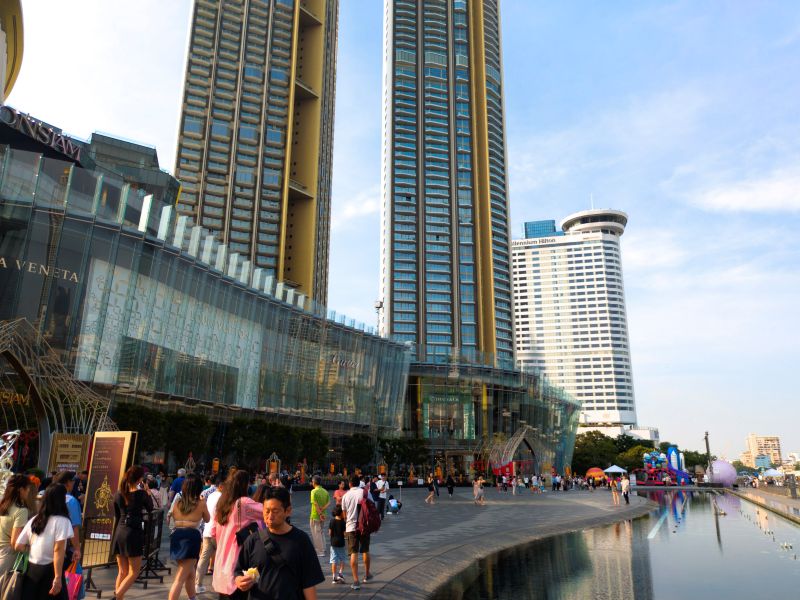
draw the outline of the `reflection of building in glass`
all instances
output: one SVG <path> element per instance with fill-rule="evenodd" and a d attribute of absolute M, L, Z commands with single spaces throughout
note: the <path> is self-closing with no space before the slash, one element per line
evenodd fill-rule
<path fill-rule="evenodd" d="M 658 430 L 637 426 L 619 238 L 624 231 L 628 215 L 616 210 L 588 210 L 571 215 L 562 221 L 562 231 L 556 231 L 554 221 L 530 222 L 525 224 L 526 238 L 512 241 L 517 358 L 524 371 L 544 373 L 555 385 L 562 387 L 582 403 L 580 431 L 597 430 L 614 437 L 622 433 L 658 441 Z"/>
<path fill-rule="evenodd" d="M 193 9 L 175 173 L 185 187 L 177 205 L 178 214 L 189 215 L 255 268 L 262 268 L 267 275 L 296 287 L 304 294 L 324 304 L 327 294 L 328 252 L 338 0 L 236 0 L 195 0 Z"/>

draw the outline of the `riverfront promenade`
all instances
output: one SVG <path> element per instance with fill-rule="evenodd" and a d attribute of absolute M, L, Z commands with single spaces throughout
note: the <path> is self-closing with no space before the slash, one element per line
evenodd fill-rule
<path fill-rule="evenodd" d="M 327 555 L 321 562 L 326 581 L 317 587 L 319 597 L 325 599 L 379 598 L 383 600 L 411 600 L 427 598 L 453 575 L 466 569 L 481 557 L 545 536 L 601 525 L 645 514 L 656 506 L 633 494 L 630 506 L 614 506 L 608 490 L 532 493 L 528 491 L 516 496 L 491 489 L 486 490 L 487 506 L 473 505 L 471 488 L 457 488 L 453 499 L 447 497 L 446 489 L 442 487 L 439 501 L 433 506 L 423 503 L 428 490 L 405 488 L 402 492 L 403 509 L 399 515 L 386 516 L 380 531 L 372 537 L 371 550 L 373 579 L 356 591 L 349 589 L 352 578 L 348 564 L 344 572 L 347 584 L 332 585 Z M 126 596 L 126 600 L 165 598 L 172 578 L 165 573 L 164 583 L 151 582 L 146 591 L 138 583 Z M 293 524 L 308 532 L 309 492 L 293 493 Z M 102 598 L 112 598 L 115 568 L 94 570 L 94 580 L 103 591 Z M 168 558 L 168 537 L 165 534 L 161 557 L 165 563 Z M 216 600 L 216 594 L 209 591 L 197 597 Z M 391 489 L 396 498 L 401 497 L 397 489 Z M 363 563 L 359 561 L 359 570 L 363 578 Z M 210 590 L 210 577 L 206 582 Z"/>
<path fill-rule="evenodd" d="M 739 488 L 735 490 L 731 490 L 733 493 L 794 522 L 800 525 L 800 499 L 793 499 L 788 496 L 782 496 L 754 488 Z"/>

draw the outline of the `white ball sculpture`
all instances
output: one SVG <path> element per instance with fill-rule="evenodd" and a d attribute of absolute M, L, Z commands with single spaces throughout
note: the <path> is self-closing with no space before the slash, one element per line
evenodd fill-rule
<path fill-rule="evenodd" d="M 712 484 L 720 485 L 724 487 L 731 487 L 736 480 L 737 476 L 736 470 L 731 463 L 721 460 L 716 460 L 712 462 L 711 469 L 710 480 Z"/>

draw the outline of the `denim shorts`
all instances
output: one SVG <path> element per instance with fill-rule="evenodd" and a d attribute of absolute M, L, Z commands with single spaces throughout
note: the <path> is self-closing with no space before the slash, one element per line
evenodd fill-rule
<path fill-rule="evenodd" d="M 346 554 L 344 546 L 340 547 L 330 546 L 330 564 L 338 564 L 346 562 Z"/>

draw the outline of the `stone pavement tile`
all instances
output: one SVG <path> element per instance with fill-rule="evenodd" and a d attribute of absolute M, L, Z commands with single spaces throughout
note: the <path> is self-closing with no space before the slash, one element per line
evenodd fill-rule
<path fill-rule="evenodd" d="M 379 532 L 372 537 L 371 550 L 373 579 L 356 592 L 350 589 L 352 577 L 348 563 L 345 568 L 346 585 L 331 584 L 330 567 L 327 555 L 319 560 L 327 580 L 316 588 L 320 599 L 357 598 L 378 598 L 385 600 L 427 598 L 454 574 L 470 567 L 478 559 L 537 538 L 639 516 L 653 509 L 654 505 L 632 494 L 630 507 L 613 507 L 608 491 L 587 492 L 576 491 L 536 494 L 525 492 L 516 496 L 487 489 L 487 506 L 477 506 L 472 502 L 471 488 L 457 488 L 454 497 L 441 496 L 435 505 L 424 504 L 425 489 L 402 489 L 403 508 L 399 514 L 386 517 Z M 126 600 L 165 598 L 172 578 L 165 574 L 164 583 L 150 582 L 146 591 L 138 584 L 126 595 Z M 293 524 L 308 532 L 309 492 L 298 492 L 293 495 Z M 102 598 L 112 598 L 116 568 L 95 571 L 94 577 L 100 588 L 105 590 Z M 163 562 L 168 556 L 168 540 L 166 536 L 161 555 Z M 216 593 L 198 594 L 199 599 L 216 599 Z M 359 573 L 363 577 L 363 563 L 359 560 Z M 392 493 L 399 498 L 400 492 L 393 488 Z"/>

